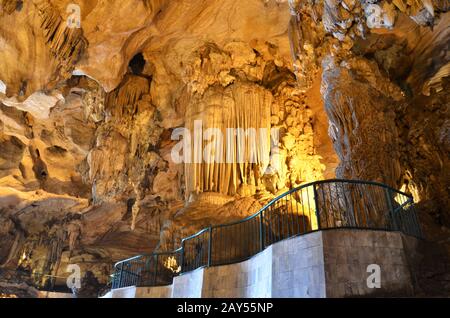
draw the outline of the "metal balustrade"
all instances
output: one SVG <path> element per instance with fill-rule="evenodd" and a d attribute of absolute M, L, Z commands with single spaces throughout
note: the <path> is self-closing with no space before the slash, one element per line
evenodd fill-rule
<path fill-rule="evenodd" d="M 413 197 L 380 183 L 354 180 L 333 179 L 313 182 L 293 189 L 273 199 L 259 211 L 253 215 L 237 222 L 211 226 L 189 237 L 183 239 L 180 248 L 172 252 L 158 252 L 148 255 L 141 255 L 116 263 L 112 281 L 112 289 L 130 286 L 159 286 L 172 284 L 173 277 L 200 268 L 235 263 L 248 259 L 272 244 L 284 239 L 320 230 L 341 228 L 400 231 L 405 234 L 421 238 L 422 234 L 414 207 Z"/>
<path fill-rule="evenodd" d="M 61 276 L 56 276 L 48 274 L 38 272 L 34 272 L 30 274 L 33 281 L 34 287 L 40 291 L 53 292 L 68 293 L 72 293 L 72 291 L 67 285 L 67 277 Z"/>

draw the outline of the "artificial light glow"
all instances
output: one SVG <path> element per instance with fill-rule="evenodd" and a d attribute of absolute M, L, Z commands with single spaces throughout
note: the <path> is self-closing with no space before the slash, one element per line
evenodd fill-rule
<path fill-rule="evenodd" d="M 400 205 L 401 205 L 406 201 L 406 197 L 403 195 L 399 193 L 395 196 L 394 200 Z M 400 189 L 401 192 L 405 192 L 405 191 L 407 188 L 406 184 L 403 184 L 401 188 Z"/>
<path fill-rule="evenodd" d="M 181 271 L 181 267 L 177 265 L 177 260 L 174 258 L 176 257 L 170 256 L 172 257 L 168 257 L 164 263 L 164 266 L 170 270 L 175 273 L 179 273 Z"/>
<path fill-rule="evenodd" d="M 400 189 L 401 192 L 406 192 L 406 190 L 409 190 L 413 198 L 414 203 L 416 203 L 420 202 L 420 198 L 418 189 L 417 188 L 414 184 L 409 183 L 408 185 L 404 183 Z M 406 199 L 405 195 L 397 194 L 394 199 L 397 203 L 401 205 L 401 204 L 405 203 Z"/>
<path fill-rule="evenodd" d="M 18 262 L 18 266 L 20 266 L 26 262 L 27 258 L 26 252 L 24 251 Z"/>
<path fill-rule="evenodd" d="M 312 230 L 318 230 L 318 224 L 316 212 L 316 208 L 313 189 L 311 189 L 308 187 L 299 191 L 300 195 L 298 200 L 291 196 L 287 196 L 285 197 L 287 204 L 283 208 L 295 215 L 299 215 L 305 218 L 310 225 Z"/>

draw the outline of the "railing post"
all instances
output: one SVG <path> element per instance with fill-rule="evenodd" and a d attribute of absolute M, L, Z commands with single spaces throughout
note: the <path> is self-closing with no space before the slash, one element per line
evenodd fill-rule
<path fill-rule="evenodd" d="M 157 283 L 157 279 L 158 275 L 157 277 L 158 267 L 158 259 L 159 255 L 158 254 L 154 255 L 156 256 L 155 265 L 155 279 L 154 284 L 156 287 Z"/>
<path fill-rule="evenodd" d="M 320 218 L 320 213 L 319 206 L 318 193 L 316 188 L 316 184 L 313 184 L 314 201 L 315 203 L 315 210 L 317 221 L 317 228 L 319 231 L 321 227 Z"/>
<path fill-rule="evenodd" d="M 50 277 L 51 281 L 50 287 L 53 292 L 55 284 L 56 278 L 57 277 Z"/>
<path fill-rule="evenodd" d="M 264 232 L 263 217 L 264 209 L 260 214 L 259 216 L 260 220 L 260 232 L 259 230 L 260 238 L 260 249 L 261 251 L 264 250 L 265 246 L 264 245 Z"/>
<path fill-rule="evenodd" d="M 111 285 L 111 289 L 115 289 L 115 279 L 116 273 L 114 268 L 114 273 L 111 275 L 109 277 L 110 281 L 109 279 L 108 284 L 108 286 L 110 282 Z"/>
<path fill-rule="evenodd" d="M 120 272 L 119 281 L 118 288 L 122 288 L 122 284 L 123 270 L 124 263 L 121 263 L 121 267 Z"/>
<path fill-rule="evenodd" d="M 210 225 L 208 232 L 209 232 L 208 247 L 208 261 L 207 266 L 209 267 L 211 266 L 212 258 L 212 228 Z"/>
<path fill-rule="evenodd" d="M 385 188 L 385 194 L 389 209 L 389 213 L 391 217 L 391 223 L 393 227 L 392 231 L 393 230 L 397 231 L 400 229 L 396 218 L 394 208 L 391 197 L 391 192 L 389 188 Z"/>
<path fill-rule="evenodd" d="M 419 238 L 423 238 L 423 234 L 419 221 L 417 211 L 415 208 L 414 203 L 412 203 L 412 210 L 414 222 L 417 234 L 417 235 Z"/>
<path fill-rule="evenodd" d="M 181 247 L 180 264 L 180 274 L 183 273 L 184 255 L 184 241 L 182 241 L 181 243 Z"/>

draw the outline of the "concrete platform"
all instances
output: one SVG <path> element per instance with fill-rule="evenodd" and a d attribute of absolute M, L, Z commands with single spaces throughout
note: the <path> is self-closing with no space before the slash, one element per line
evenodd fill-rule
<path fill-rule="evenodd" d="M 232 298 L 236 297 L 259 298 L 277 297 L 281 298 L 292 297 L 299 298 L 352 297 L 413 296 L 413 283 L 407 259 L 406 241 L 416 240 L 401 233 L 366 230 L 336 229 L 316 232 L 278 242 L 270 246 L 247 261 L 229 265 L 198 269 L 174 278 L 173 285 L 158 287 L 131 287 L 113 290 L 102 298 L 206 298 L 219 297 Z M 367 267 L 374 264 L 380 268 L 380 288 L 369 288 L 367 281 L 372 272 Z"/>

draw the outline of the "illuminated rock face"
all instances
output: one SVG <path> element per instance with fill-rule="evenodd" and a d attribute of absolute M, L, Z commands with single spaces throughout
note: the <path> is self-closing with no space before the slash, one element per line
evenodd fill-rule
<path fill-rule="evenodd" d="M 256 211 L 277 194 L 306 182 L 337 176 L 382 181 L 399 188 L 405 183 L 427 209 L 422 215 L 431 233 L 436 233 L 432 224 L 448 224 L 448 104 L 447 82 L 441 78 L 448 75 L 448 57 L 440 54 L 448 43 L 448 15 L 445 8 L 435 7 L 431 16 L 429 2 L 413 6 L 397 1 L 395 6 L 382 3 L 370 8 L 357 1 L 340 1 L 216 0 L 202 1 L 180 0 L 78 1 L 79 8 L 69 7 L 70 0 L 0 1 L 0 218 L 0 234 L 4 242 L 0 248 L 0 267 L 15 268 L 20 261 L 21 267 L 52 275 L 64 275 L 67 264 L 80 264 L 82 271 L 92 271 L 101 283 L 105 283 L 113 262 L 137 254 L 176 247 L 182 238 L 210 224 L 238 220 Z M 172 155 L 180 141 L 173 134 L 179 128 L 193 129 L 196 120 L 202 120 L 203 129 L 216 128 L 226 136 L 226 129 L 262 128 L 278 132 L 277 138 L 266 138 L 256 145 L 257 157 L 254 162 L 176 163 Z M 238 160 L 237 136 L 229 158 Z M 202 150 L 211 140 L 198 140 Z M 432 31 L 426 23 L 436 24 Z"/>
<path fill-rule="evenodd" d="M 438 1 L 392 1 L 303 1 L 292 5 L 293 16 L 290 31 L 300 87 L 308 90 L 316 74 L 322 74 L 321 90 L 330 123 L 329 133 L 340 161 L 335 173 L 337 177 L 377 180 L 412 193 L 423 212 L 421 216 L 425 230 L 430 237 L 448 236 L 449 215 L 447 211 L 450 203 L 448 193 L 449 182 L 448 111 L 449 102 L 448 85 L 448 68 L 449 58 L 447 53 L 449 34 L 448 27 L 449 19 L 448 6 Z"/>

